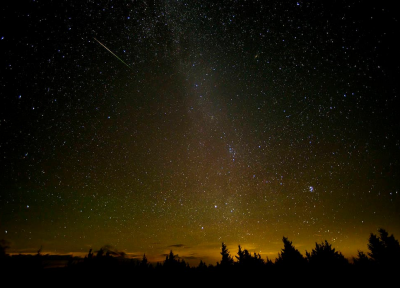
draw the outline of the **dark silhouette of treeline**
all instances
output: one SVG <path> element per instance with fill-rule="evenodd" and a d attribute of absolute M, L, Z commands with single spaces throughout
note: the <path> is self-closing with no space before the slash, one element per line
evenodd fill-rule
<path fill-rule="evenodd" d="M 105 246 L 94 253 L 91 249 L 84 259 L 68 256 L 68 264 L 61 267 L 46 268 L 44 263 L 50 259 L 52 255 L 40 255 L 41 248 L 36 255 L 25 256 L 19 255 L 10 256 L 6 252 L 10 245 L 4 240 L 0 240 L 0 272 L 7 274 L 15 273 L 21 275 L 25 273 L 31 273 L 42 276 L 48 279 L 79 279 L 85 279 L 90 282 L 101 281 L 109 281 L 128 284 L 133 279 L 147 279 L 149 284 L 158 282 L 163 283 L 164 279 L 192 281 L 202 283 L 216 279 L 226 284 L 234 284 L 242 281 L 250 285 L 258 283 L 292 284 L 310 281 L 316 283 L 338 283 L 370 284 L 374 282 L 381 285 L 385 280 L 399 283 L 400 263 L 400 246 L 398 241 L 384 229 L 378 229 L 379 235 L 371 233 L 368 242 L 368 253 L 358 251 L 358 256 L 349 261 L 327 241 L 320 243 L 315 243 L 315 247 L 304 255 L 299 252 L 287 237 L 283 237 L 283 247 L 275 260 L 263 259 L 260 254 L 250 252 L 239 245 L 237 253 L 232 256 L 226 245 L 222 242 L 221 253 L 221 260 L 214 265 L 205 263 L 201 260 L 198 266 L 192 267 L 182 258 L 170 251 L 163 262 L 149 263 L 145 254 L 141 260 L 127 258 L 123 252 L 113 251 L 110 246 Z"/>

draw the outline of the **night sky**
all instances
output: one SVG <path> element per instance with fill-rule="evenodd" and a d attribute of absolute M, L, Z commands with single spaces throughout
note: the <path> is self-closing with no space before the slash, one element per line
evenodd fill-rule
<path fill-rule="evenodd" d="M 369 235 L 382 227 L 398 239 L 400 235 L 400 158 L 399 75 L 398 12 L 389 1 L 247 1 L 142 0 L 126 1 L 32 1 L 6 1 L 1 8 L 0 46 L 2 51 L 0 81 L 0 238 L 11 242 L 9 253 L 35 253 L 42 246 L 42 253 L 82 255 L 107 244 L 133 257 L 146 255 L 150 261 L 162 261 L 170 250 L 195 266 L 201 259 L 209 265 L 220 261 L 221 242 L 225 242 L 233 256 L 239 246 L 273 260 L 283 247 L 282 236 L 288 237 L 303 255 L 325 239 L 346 257 L 356 256 L 358 249 L 366 252 Z"/>

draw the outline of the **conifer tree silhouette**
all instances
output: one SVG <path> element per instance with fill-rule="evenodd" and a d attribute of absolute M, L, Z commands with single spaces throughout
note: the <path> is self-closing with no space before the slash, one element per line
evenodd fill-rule
<path fill-rule="evenodd" d="M 339 252 L 335 250 L 336 249 L 331 247 L 333 246 L 326 240 L 320 244 L 316 243 L 316 247 L 310 253 L 306 251 L 306 256 L 309 263 L 311 265 L 314 267 L 322 268 L 322 269 L 327 267 L 336 268 L 343 267 L 348 264 L 348 260 Z"/>
<path fill-rule="evenodd" d="M 220 253 L 222 256 L 221 262 L 220 265 L 224 267 L 227 267 L 233 265 L 234 262 L 232 257 L 230 256 L 229 251 L 226 246 L 225 243 L 222 242 L 222 249 Z"/>
<path fill-rule="evenodd" d="M 238 249 L 237 256 L 234 257 L 237 259 L 237 263 L 240 265 L 243 265 L 245 260 L 244 261 L 245 255 L 244 250 L 243 252 L 240 245 L 238 245 Z"/>
<path fill-rule="evenodd" d="M 247 249 L 242 250 L 241 246 L 239 244 L 238 246 L 238 251 L 237 256 L 234 256 L 237 260 L 236 264 L 243 268 L 254 268 L 263 266 L 264 262 L 260 254 L 256 254 L 255 251 L 252 256 Z"/>
<path fill-rule="evenodd" d="M 140 267 L 143 268 L 148 268 L 148 261 L 146 255 L 144 254 L 142 259 L 140 263 Z"/>
<path fill-rule="evenodd" d="M 282 265 L 288 267 L 295 267 L 300 268 L 307 264 L 307 260 L 303 256 L 293 245 L 291 241 L 289 241 L 287 237 L 283 237 L 282 242 L 283 240 L 284 247 L 278 255 L 278 257 L 275 262 L 275 264 L 280 265 Z"/>
<path fill-rule="evenodd" d="M 393 234 L 390 236 L 388 236 L 388 232 L 385 229 L 381 228 L 378 231 L 380 235 L 379 237 L 372 232 L 369 239 L 368 248 L 371 251 L 367 254 L 372 258 L 373 262 L 381 266 L 395 266 L 399 267 L 400 255 L 400 246 L 398 241 L 394 238 Z"/>
<path fill-rule="evenodd" d="M 353 257 L 353 261 L 354 265 L 360 268 L 364 268 L 362 269 L 369 268 L 372 264 L 373 263 L 371 260 L 363 251 L 358 251 L 357 256 L 358 257 Z"/>
<path fill-rule="evenodd" d="M 178 255 L 175 255 L 171 249 L 170 252 L 166 257 L 163 267 L 170 269 L 179 269 L 186 268 L 187 266 L 185 261 L 184 260 L 180 260 L 178 259 Z"/>
<path fill-rule="evenodd" d="M 200 262 L 197 268 L 200 270 L 204 270 L 208 267 L 207 266 L 201 259 Z"/>

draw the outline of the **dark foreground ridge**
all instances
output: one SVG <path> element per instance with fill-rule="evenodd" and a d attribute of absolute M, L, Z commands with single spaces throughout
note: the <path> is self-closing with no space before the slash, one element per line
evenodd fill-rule
<path fill-rule="evenodd" d="M 61 284 L 78 285 L 89 283 L 93 285 L 109 283 L 136 286 L 140 283 L 165 285 L 169 282 L 174 285 L 190 286 L 206 285 L 210 283 L 224 285 L 232 284 L 250 286 L 261 285 L 265 286 L 276 285 L 306 284 L 323 287 L 338 284 L 343 286 L 354 285 L 381 285 L 385 283 L 399 284 L 398 274 L 400 270 L 400 246 L 398 241 L 384 229 L 378 229 L 379 235 L 371 233 L 368 244 L 368 253 L 359 251 L 358 256 L 350 261 L 332 247 L 328 241 L 317 243 L 313 249 L 304 256 L 296 249 L 287 237 L 283 237 L 283 247 L 275 261 L 269 259 L 263 260 L 259 254 L 251 253 L 239 245 L 237 253 L 233 258 L 224 242 L 220 253 L 222 260 L 214 265 L 208 265 L 201 261 L 197 267 L 192 267 L 171 250 L 162 263 L 150 264 L 145 254 L 141 260 L 124 258 L 123 253 L 116 254 L 106 248 L 102 248 L 94 254 L 91 249 L 84 259 L 80 258 L 68 257 L 68 264 L 60 267 L 46 267 L 46 262 L 60 260 L 60 256 L 41 255 L 39 250 L 37 254 L 28 256 L 18 255 L 10 256 L 6 252 L 9 247 L 7 241 L 0 239 L 0 267 L 3 281 L 12 279 L 17 284 L 23 281 L 38 281 L 56 286 Z"/>

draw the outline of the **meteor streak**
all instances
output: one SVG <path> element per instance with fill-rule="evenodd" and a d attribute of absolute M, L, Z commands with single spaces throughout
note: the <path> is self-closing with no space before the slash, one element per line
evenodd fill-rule
<path fill-rule="evenodd" d="M 121 59 L 114 53 L 102 43 L 98 40 L 95 38 L 93 39 L 96 41 L 109 52 L 121 62 L 131 70 L 133 71 L 133 69 L 126 63 Z"/>

